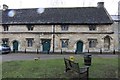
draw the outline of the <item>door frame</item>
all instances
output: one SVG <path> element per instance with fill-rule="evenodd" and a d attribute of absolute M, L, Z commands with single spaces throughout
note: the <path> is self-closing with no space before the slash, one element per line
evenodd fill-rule
<path fill-rule="evenodd" d="M 46 40 L 50 42 L 49 45 L 50 45 L 49 50 L 50 52 L 51 48 L 51 39 L 41 39 L 41 45 L 42 43 L 41 51 L 43 52 L 47 52 L 43 50 L 43 41 Z"/>
<path fill-rule="evenodd" d="M 110 50 L 111 44 L 111 37 L 107 35 L 107 36 L 104 37 L 104 49 L 106 50 Z M 106 41 L 108 42 L 105 42 Z"/>
<path fill-rule="evenodd" d="M 17 40 L 13 40 L 12 45 L 13 45 L 12 48 L 13 52 L 15 52 L 19 50 L 19 41 Z M 18 46 L 17 44 L 17 49 L 14 50 L 14 42 L 17 42 Z"/>
<path fill-rule="evenodd" d="M 84 51 L 84 42 L 82 40 L 78 40 L 77 42 L 76 40 L 75 47 L 75 51 L 77 54 L 76 50 L 77 52 L 77 46 L 78 42 L 82 42 L 83 46 L 82 44 L 82 52 L 79 53 L 85 52 Z"/>

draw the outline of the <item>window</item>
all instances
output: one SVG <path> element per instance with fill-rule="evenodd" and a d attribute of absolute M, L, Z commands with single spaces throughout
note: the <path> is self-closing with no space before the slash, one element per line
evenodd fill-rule
<path fill-rule="evenodd" d="M 9 26 L 7 25 L 3 25 L 3 27 L 4 31 L 8 31 L 9 30 Z"/>
<path fill-rule="evenodd" d="M 88 39 L 89 43 L 89 48 L 93 48 L 96 47 L 97 43 L 97 39 Z"/>
<path fill-rule="evenodd" d="M 94 25 L 89 25 L 89 30 L 91 31 L 95 31 L 96 30 L 96 26 Z"/>
<path fill-rule="evenodd" d="M 63 31 L 67 31 L 69 27 L 69 25 L 61 25 L 61 30 Z"/>
<path fill-rule="evenodd" d="M 34 25 L 27 25 L 28 31 L 33 31 Z"/>
<path fill-rule="evenodd" d="M 27 45 L 28 47 L 32 47 L 33 45 L 33 40 L 35 39 L 31 38 L 27 38 L 26 41 L 27 39 Z"/>
<path fill-rule="evenodd" d="M 7 38 L 3 38 L 2 41 L 3 46 L 4 45 L 8 45 L 9 43 L 9 39 Z"/>
<path fill-rule="evenodd" d="M 61 42 L 62 48 L 68 48 L 68 41 L 70 40 L 66 39 L 61 39 Z"/>

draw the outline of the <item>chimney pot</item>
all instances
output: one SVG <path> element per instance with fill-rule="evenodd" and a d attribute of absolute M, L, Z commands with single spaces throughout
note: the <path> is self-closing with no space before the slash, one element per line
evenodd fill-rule
<path fill-rule="evenodd" d="M 104 7 L 104 2 L 98 2 L 97 5 L 98 8 L 100 8 Z"/>
<path fill-rule="evenodd" d="M 9 7 L 5 4 L 3 4 L 3 10 L 9 9 L 7 8 Z"/>

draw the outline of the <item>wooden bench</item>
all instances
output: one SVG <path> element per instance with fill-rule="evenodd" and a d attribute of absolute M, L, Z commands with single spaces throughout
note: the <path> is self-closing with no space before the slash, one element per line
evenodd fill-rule
<path fill-rule="evenodd" d="M 85 66 L 87 67 L 83 67 L 81 68 L 80 69 L 79 64 L 69 60 L 69 59 L 64 58 L 65 65 L 66 69 L 65 67 L 65 72 L 71 71 L 71 70 L 77 73 L 78 73 L 78 78 L 81 80 L 88 80 L 89 78 L 89 67 Z"/>

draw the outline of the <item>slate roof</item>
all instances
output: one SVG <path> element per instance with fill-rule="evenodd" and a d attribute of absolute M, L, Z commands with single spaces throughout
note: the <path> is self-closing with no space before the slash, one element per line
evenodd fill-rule
<path fill-rule="evenodd" d="M 4 11 L 2 11 L 2 24 L 112 24 L 113 22 L 112 18 L 110 17 L 105 8 L 91 7 L 76 7 L 72 8 L 44 8 L 44 12 L 42 13 L 41 14 L 37 12 L 38 8 L 24 9 L 8 9 Z M 8 16 L 10 12 L 11 11 L 15 13 L 13 14 L 12 12 L 13 17 Z"/>
<path fill-rule="evenodd" d="M 2 23 L 2 11 L 0 9 L 0 23 Z"/>

